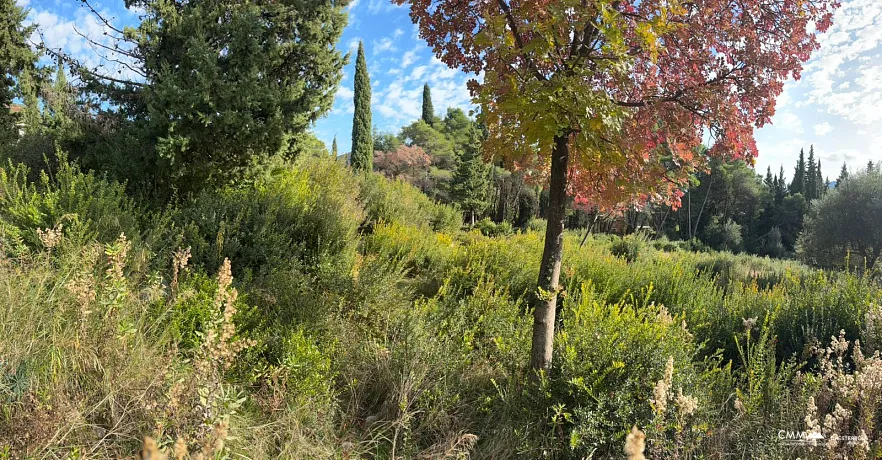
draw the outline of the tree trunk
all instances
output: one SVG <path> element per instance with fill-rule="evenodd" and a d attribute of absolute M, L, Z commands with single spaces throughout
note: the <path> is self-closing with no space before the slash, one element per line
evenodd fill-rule
<path fill-rule="evenodd" d="M 555 137 L 551 160 L 551 171 L 547 217 L 547 225 L 544 248 L 538 279 L 538 285 L 547 295 L 535 297 L 531 359 L 530 364 L 534 371 L 547 371 L 551 369 L 557 298 L 561 266 L 564 223 L 566 212 L 566 200 L 569 151 L 569 133 L 565 132 Z"/>

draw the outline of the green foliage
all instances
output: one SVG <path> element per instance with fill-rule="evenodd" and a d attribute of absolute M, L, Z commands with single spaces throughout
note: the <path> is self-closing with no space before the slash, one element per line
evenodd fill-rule
<path fill-rule="evenodd" d="M 151 434 L 167 452 L 179 436 L 204 440 L 219 419 L 229 423 L 222 455 L 261 458 L 425 457 L 536 458 L 603 458 L 619 456 L 626 436 L 634 424 L 646 434 L 648 458 L 703 458 L 729 451 L 750 458 L 785 458 L 792 452 L 777 439 L 777 429 L 804 430 L 808 397 L 815 396 L 820 412 L 830 412 L 836 403 L 864 407 L 835 395 L 811 350 L 840 332 L 876 347 L 882 288 L 866 274 L 821 272 L 797 263 L 727 253 L 686 251 L 678 243 L 635 236 L 565 234 L 559 333 L 553 370 L 534 383 L 522 369 L 532 332 L 527 300 L 534 295 L 545 221 L 531 218 L 523 232 L 515 233 L 509 224 L 483 220 L 476 225 L 490 236 L 462 230 L 459 210 L 434 202 L 410 185 L 373 174 L 356 174 L 329 158 L 307 158 L 253 173 L 246 183 L 199 194 L 188 205 L 149 215 L 124 195 L 122 186 L 81 172 L 62 161 L 59 171 L 38 184 L 28 183 L 25 167 L 0 169 L 0 223 L 4 252 L 0 257 L 0 289 L 10 302 L 0 313 L 0 447 L 15 456 L 46 455 L 89 447 L 97 458 L 120 458 L 138 450 L 138 439 Z M 872 370 L 869 362 L 837 370 L 848 376 Z M 234 277 L 211 275 L 231 257 Z M 64 222 L 63 231 L 36 233 Z M 69 433 L 62 441 L 51 435 L 62 429 Z M 103 436 L 116 425 L 121 437 Z M 869 401 L 862 410 L 878 413 Z"/>
<path fill-rule="evenodd" d="M 476 215 L 481 214 L 488 205 L 489 179 L 489 169 L 483 161 L 480 150 L 480 143 L 477 130 L 472 127 L 470 141 L 462 154 L 450 185 L 451 189 L 451 196 L 455 202 L 459 204 L 460 208 L 470 215 L 471 222 L 474 223 Z"/>
<path fill-rule="evenodd" d="M 666 365 L 670 359 L 674 365 L 673 379 L 665 397 L 673 400 L 675 390 L 698 398 L 699 411 L 690 415 L 696 425 L 716 415 L 708 400 L 707 383 L 713 373 L 703 374 L 702 369 L 705 364 L 698 357 L 699 347 L 694 342 L 690 333 L 664 311 L 653 305 L 607 304 L 596 299 L 590 285 L 582 285 L 577 296 L 565 304 L 564 322 L 557 346 L 559 375 L 550 385 L 551 406 L 556 413 L 549 413 L 549 424 L 556 429 L 556 443 L 546 447 L 567 453 L 567 458 L 582 458 L 592 453 L 601 457 L 618 454 L 624 442 L 624 436 L 631 426 L 651 427 L 654 420 L 653 407 L 648 401 L 657 382 L 664 379 Z"/>
<path fill-rule="evenodd" d="M 817 266 L 830 267 L 874 268 L 882 253 L 882 229 L 878 226 L 882 218 L 882 174 L 874 170 L 851 176 L 839 186 L 814 203 L 799 240 L 799 254 L 806 261 Z"/>
<path fill-rule="evenodd" d="M 393 134 L 389 133 L 376 133 L 373 135 L 374 143 L 374 152 L 395 152 L 401 144 L 401 140 Z"/>
<path fill-rule="evenodd" d="M 19 122 L 19 115 L 11 112 L 11 107 L 14 99 L 21 94 L 21 88 L 17 88 L 17 83 L 23 75 L 28 76 L 32 73 L 36 58 L 28 43 L 28 39 L 35 28 L 35 25 L 23 26 L 27 15 L 23 7 L 19 6 L 15 0 L 1 0 L 0 5 L 0 59 L 0 151 L 5 150 L 18 138 Z"/>
<path fill-rule="evenodd" d="M 360 42 L 356 62 L 354 94 L 354 110 L 352 136 L 352 146 L 350 154 L 350 164 L 355 171 L 373 171 L 373 156 L 374 148 L 372 135 L 371 94 L 370 77 L 368 71 L 362 42 Z"/>
<path fill-rule="evenodd" d="M 435 122 L 435 118 L 434 110 L 431 98 L 431 94 L 430 89 L 428 84 L 426 83 L 423 88 L 422 99 L 422 112 L 421 119 L 427 124 L 431 125 Z"/>
<path fill-rule="evenodd" d="M 637 237 L 629 237 L 627 238 L 623 238 L 616 241 L 610 246 L 610 252 L 615 256 L 623 259 L 628 262 L 632 262 L 636 261 L 640 254 L 642 248 L 645 244 L 645 241 Z"/>
<path fill-rule="evenodd" d="M 25 166 L 9 163 L 4 167 L 0 167 L 0 223 L 4 247 L 17 239 L 33 249 L 43 246 L 37 232 L 58 227 L 69 238 L 80 244 L 92 241 L 108 242 L 116 239 L 123 232 L 130 238 L 139 238 L 141 234 L 139 218 L 143 212 L 126 194 L 123 186 L 80 171 L 77 167 L 69 164 L 62 157 L 59 169 L 50 176 L 43 172 L 37 184 L 28 181 L 29 171 Z"/>
<path fill-rule="evenodd" d="M 505 221 L 498 223 L 493 222 L 488 217 L 476 222 L 475 227 L 482 235 L 490 237 L 508 236 L 514 234 L 514 228 L 509 222 Z"/>
<path fill-rule="evenodd" d="M 438 166 L 451 170 L 457 159 L 456 158 L 453 143 L 444 136 L 444 135 L 422 120 L 418 120 L 410 125 L 402 128 L 399 137 L 407 145 L 411 146 L 415 145 L 423 148 L 429 155 L 433 157 L 433 163 Z"/>
<path fill-rule="evenodd" d="M 741 226 L 731 219 L 724 221 L 718 216 L 713 216 L 705 229 L 705 239 L 710 246 L 715 249 L 736 252 L 741 251 L 743 240 Z"/>
<path fill-rule="evenodd" d="M 331 1 L 299 3 L 283 2 L 245 3 L 225 0 L 174 5 L 158 0 L 132 0 L 126 6 L 141 9 L 143 19 L 137 27 L 128 29 L 119 47 L 130 45 L 134 69 L 140 81 L 120 83 L 85 67 L 79 68 L 90 92 L 109 101 L 120 130 L 149 144 L 144 151 L 130 151 L 128 179 L 133 183 L 151 183 L 160 196 L 170 196 L 172 188 L 184 194 L 237 178 L 256 160 L 287 152 L 292 136 L 300 135 L 315 121 L 329 110 L 340 79 L 344 58 L 335 46 L 347 21 L 343 6 Z M 101 171 L 103 158 L 95 158 L 90 166 Z M 140 163 L 146 170 L 133 168 Z"/>
<path fill-rule="evenodd" d="M 367 214 L 368 224 L 373 225 L 381 221 L 390 222 L 397 222 L 417 227 L 430 228 L 437 232 L 452 233 L 459 229 L 462 225 L 462 217 L 459 211 L 452 207 L 435 202 L 412 186 L 402 181 L 390 181 L 377 174 L 372 174 L 365 177 L 361 183 L 360 200 L 364 205 Z"/>
<path fill-rule="evenodd" d="M 351 194 L 354 178 L 338 164 L 323 158 L 306 160 L 297 168 L 285 167 L 272 171 L 256 183 L 241 187 L 232 187 L 216 192 L 203 192 L 188 206 L 181 209 L 176 219 L 184 234 L 184 246 L 191 246 L 194 263 L 206 270 L 212 270 L 220 265 L 225 258 L 237 261 L 234 271 L 247 277 L 267 275 L 279 267 L 295 266 L 316 267 L 325 262 L 327 257 L 350 256 L 354 246 L 353 240 L 363 216 L 360 208 Z"/>

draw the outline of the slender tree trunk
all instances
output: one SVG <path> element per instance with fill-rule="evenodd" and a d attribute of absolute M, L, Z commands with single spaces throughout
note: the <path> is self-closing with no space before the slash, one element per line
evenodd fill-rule
<path fill-rule="evenodd" d="M 534 371 L 551 370 L 556 310 L 562 255 L 564 222 L 566 214 L 566 196 L 569 153 L 569 133 L 565 132 L 555 137 L 551 161 L 551 171 L 547 217 L 547 225 L 544 248 L 538 279 L 538 285 L 547 296 L 536 296 L 534 308 L 534 319 L 530 365 Z"/>

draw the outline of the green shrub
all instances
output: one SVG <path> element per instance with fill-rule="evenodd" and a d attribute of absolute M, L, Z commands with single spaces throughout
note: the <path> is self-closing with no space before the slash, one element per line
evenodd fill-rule
<path fill-rule="evenodd" d="M 184 234 L 184 245 L 192 247 L 193 263 L 207 270 L 213 270 L 226 258 L 236 261 L 234 269 L 238 275 L 246 278 L 264 276 L 279 267 L 299 267 L 305 269 L 313 269 L 339 256 L 350 257 L 354 254 L 356 233 L 362 218 L 362 210 L 351 194 L 355 183 L 351 174 L 340 165 L 328 160 L 313 159 L 296 168 L 277 169 L 262 180 L 248 187 L 203 192 L 188 206 L 180 210 L 176 218 Z"/>
<path fill-rule="evenodd" d="M 37 231 L 59 227 L 69 240 L 76 244 L 84 244 L 92 241 L 111 242 L 124 232 L 129 239 L 138 240 L 141 235 L 139 219 L 145 213 L 132 199 L 126 196 L 124 187 L 120 184 L 101 179 L 92 174 L 82 172 L 75 166 L 68 163 L 62 157 L 57 171 L 51 176 L 42 171 L 39 183 L 28 182 L 28 169 L 22 165 L 8 164 L 0 169 L 0 239 L 5 247 L 19 247 L 23 244 L 31 248 L 43 247 Z"/>
<path fill-rule="evenodd" d="M 508 236 L 514 234 L 514 229 L 510 222 L 506 221 L 495 223 L 488 218 L 484 218 L 475 224 L 475 228 L 479 230 L 484 236 L 493 237 Z"/>
<path fill-rule="evenodd" d="M 632 236 L 627 238 L 623 238 L 613 243 L 610 247 L 610 252 L 615 256 L 623 259 L 629 262 L 633 262 L 637 260 L 644 245 L 644 240 Z"/>
<path fill-rule="evenodd" d="M 547 224 L 547 220 L 538 218 L 533 218 L 528 221 L 526 227 L 528 231 L 543 233 L 544 234 L 546 230 Z"/>
<path fill-rule="evenodd" d="M 462 227 L 462 215 L 456 208 L 435 202 L 411 185 L 401 180 L 389 180 L 378 174 L 369 174 L 364 176 L 360 184 L 360 200 L 363 204 L 367 215 L 367 224 L 371 227 L 380 221 L 389 222 L 396 222 L 417 227 L 426 227 L 440 233 L 454 233 Z"/>

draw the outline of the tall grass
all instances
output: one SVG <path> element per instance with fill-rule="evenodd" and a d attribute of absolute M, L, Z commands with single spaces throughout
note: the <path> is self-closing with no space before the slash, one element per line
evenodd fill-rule
<path fill-rule="evenodd" d="M 0 167 L 0 291 L 6 301 L 0 311 L 0 457 L 121 458 L 142 449 L 179 458 L 538 458 L 620 458 L 627 438 L 630 455 L 652 458 L 873 458 L 879 454 L 878 385 L 882 289 L 868 276 L 814 270 L 799 264 L 724 253 L 697 253 L 650 240 L 567 234 L 554 371 L 536 384 L 525 367 L 531 331 L 530 307 L 542 246 L 541 221 L 522 231 L 461 231 L 459 211 L 433 202 L 412 187 L 375 176 L 355 176 L 335 162 L 314 159 L 268 171 L 243 186 L 203 193 L 189 204 L 147 213 L 116 184 L 81 172 L 62 162 L 58 173 L 31 184 L 21 166 Z M 825 436 L 865 435 L 866 445 L 835 444 L 814 450 L 783 444 L 776 434 L 781 430 L 821 430 Z"/>

